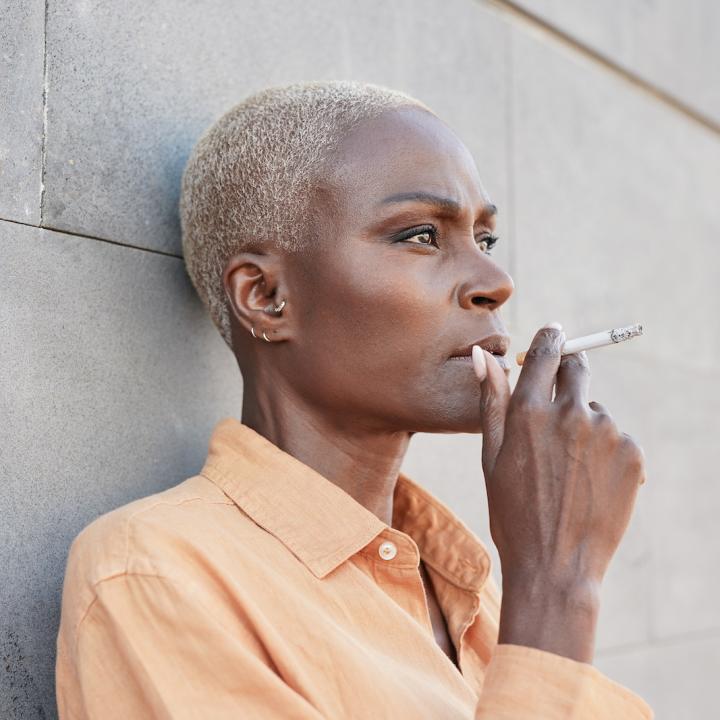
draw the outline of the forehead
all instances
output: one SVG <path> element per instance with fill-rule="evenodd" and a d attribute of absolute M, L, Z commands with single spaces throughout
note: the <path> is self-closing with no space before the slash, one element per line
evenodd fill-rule
<path fill-rule="evenodd" d="M 454 199 L 471 212 L 492 202 L 482 185 L 473 157 L 462 141 L 442 120 L 422 109 L 410 107 L 388 110 L 375 118 L 362 122 L 347 134 L 331 157 L 326 168 L 328 184 L 333 188 L 333 199 L 340 206 L 351 204 L 355 210 L 376 205 L 388 196 L 420 192 Z"/>

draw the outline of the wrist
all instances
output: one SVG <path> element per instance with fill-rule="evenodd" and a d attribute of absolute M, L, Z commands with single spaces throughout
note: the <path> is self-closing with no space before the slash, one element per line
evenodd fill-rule
<path fill-rule="evenodd" d="M 539 571 L 529 572 L 515 572 L 502 573 L 502 588 L 503 596 L 507 595 L 513 598 L 524 598 L 532 605 L 541 606 L 551 599 L 555 605 L 559 604 L 570 609 L 584 610 L 589 612 L 599 612 L 601 582 L 586 574 L 578 574 L 568 577 L 563 577 L 555 573 Z"/>
<path fill-rule="evenodd" d="M 599 583 L 585 579 L 576 579 L 570 582 L 564 582 L 541 576 L 528 576 L 507 578 L 503 576 L 502 599 L 498 642 L 525 645 L 568 657 L 581 662 L 591 663 L 594 656 L 595 634 L 599 612 Z"/>

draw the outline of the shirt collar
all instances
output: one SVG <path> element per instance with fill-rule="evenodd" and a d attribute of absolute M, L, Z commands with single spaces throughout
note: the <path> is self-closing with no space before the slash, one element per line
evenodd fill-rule
<path fill-rule="evenodd" d="M 215 425 L 209 441 L 208 456 L 200 473 L 215 484 L 258 524 L 276 537 L 320 579 L 325 576 L 369 543 L 389 526 L 350 495 L 315 470 L 280 448 L 252 428 L 233 417 L 225 417 Z M 490 570 L 490 557 L 485 546 L 449 508 L 400 471 L 395 490 L 393 512 L 393 527 L 411 537 L 417 545 L 423 560 L 451 582 L 461 588 L 479 592 Z"/>

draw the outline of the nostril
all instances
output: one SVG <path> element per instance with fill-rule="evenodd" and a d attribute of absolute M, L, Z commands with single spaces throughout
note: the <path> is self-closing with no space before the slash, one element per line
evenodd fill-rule
<path fill-rule="evenodd" d="M 472 300 L 473 304 L 482 305 L 494 304 L 496 302 L 491 298 L 486 297 L 482 296 L 477 297 L 473 297 Z"/>

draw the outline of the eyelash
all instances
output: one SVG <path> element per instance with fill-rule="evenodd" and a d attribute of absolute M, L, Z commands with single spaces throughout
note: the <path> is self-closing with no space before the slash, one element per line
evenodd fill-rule
<path fill-rule="evenodd" d="M 434 242 L 436 239 L 438 229 L 433 226 L 426 226 L 419 228 L 415 228 L 398 237 L 395 238 L 395 242 L 404 241 L 421 234 L 428 233 L 432 236 Z M 487 242 L 487 248 L 484 252 L 488 255 L 492 255 L 491 250 L 500 238 L 497 236 L 492 234 L 482 235 L 479 242 L 483 241 Z M 433 246 L 429 243 L 411 243 L 412 244 Z"/>

